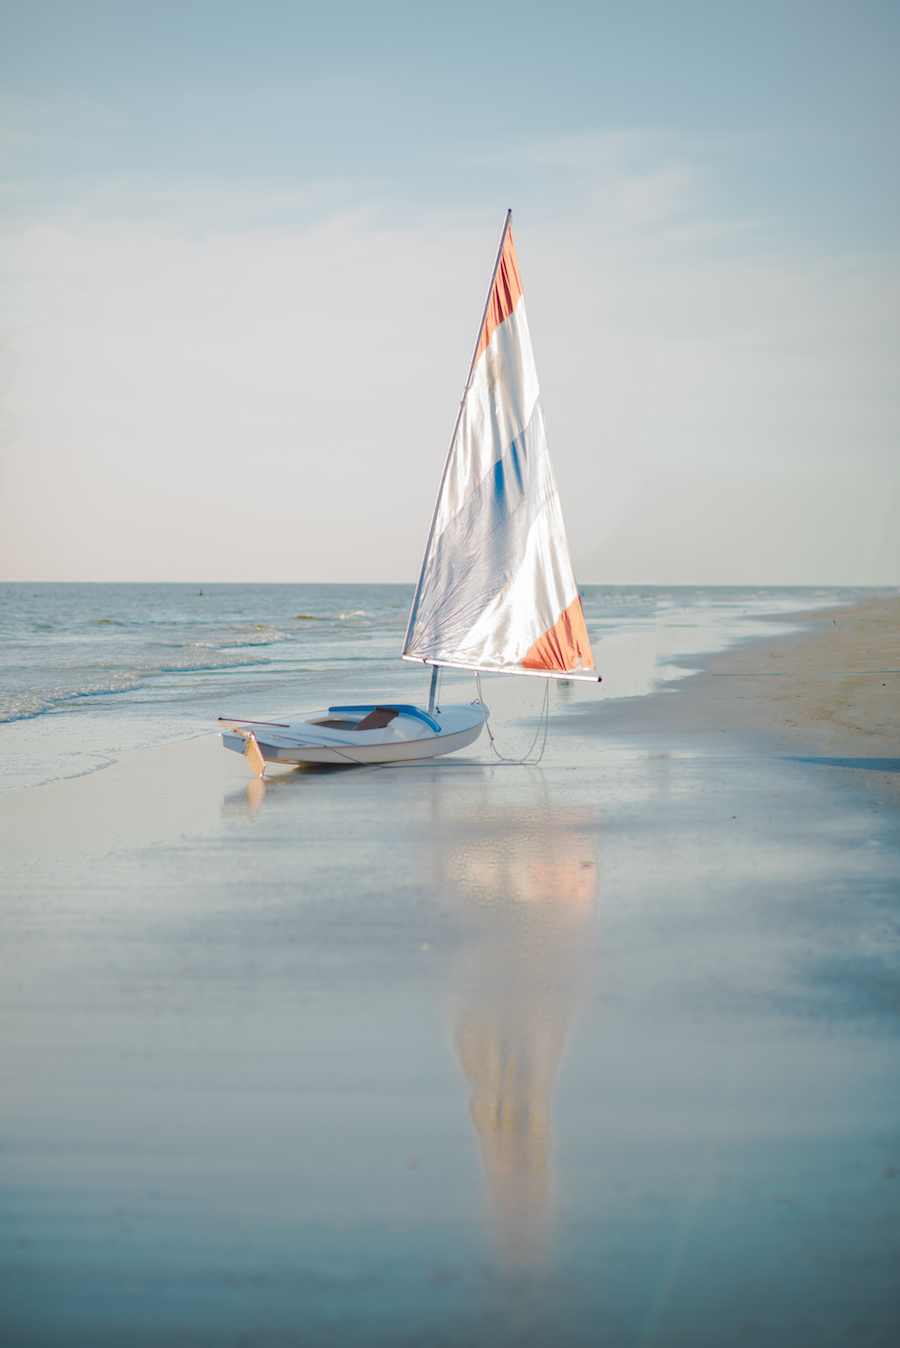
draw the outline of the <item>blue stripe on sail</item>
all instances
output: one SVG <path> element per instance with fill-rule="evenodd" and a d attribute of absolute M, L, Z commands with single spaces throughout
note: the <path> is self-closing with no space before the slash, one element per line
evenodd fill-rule
<path fill-rule="evenodd" d="M 520 453 L 523 461 L 527 461 L 527 451 L 525 447 L 525 438 L 523 433 L 518 442 L 514 440 L 505 453 L 494 466 L 494 476 L 495 496 L 504 499 L 507 493 L 506 478 L 508 467 L 512 469 L 520 495 L 524 497 L 524 490 L 523 465 L 520 461 Z M 508 466 L 504 463 L 505 458 L 510 461 Z"/>
<path fill-rule="evenodd" d="M 459 511 L 433 545 L 424 573 L 410 641 L 410 652 L 420 658 L 448 657 L 464 644 L 468 633 L 489 602 L 513 579 L 521 565 L 531 524 L 544 502 L 539 483 L 529 468 L 529 442 L 540 429 L 534 425 L 541 414 L 538 402 L 529 424 L 520 436 L 509 445 L 473 493 L 466 507 Z"/>

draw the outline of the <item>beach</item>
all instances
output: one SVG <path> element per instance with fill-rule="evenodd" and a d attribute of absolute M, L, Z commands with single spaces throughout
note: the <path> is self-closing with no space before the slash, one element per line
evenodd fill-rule
<path fill-rule="evenodd" d="M 898 974 L 900 970 L 900 596 L 867 591 L 854 602 L 772 614 L 765 628 L 711 654 L 665 646 L 671 677 L 658 691 L 602 698 L 570 686 L 554 691 L 547 752 L 538 767 L 492 763 L 485 737 L 455 758 L 408 767 L 274 771 L 261 783 L 209 733 L 122 752 L 103 769 L 0 796 L 3 890 L 3 1340 L 13 1345 L 448 1345 L 706 1348 L 741 1342 L 799 1348 L 895 1344 L 899 1330 Z M 496 680 L 488 693 L 498 745 L 511 756 L 526 749 L 535 728 L 532 680 Z"/>
<path fill-rule="evenodd" d="M 701 675 L 680 689 L 677 718 L 691 733 L 706 730 L 751 733 L 775 748 L 804 748 L 871 757 L 895 757 L 900 743 L 900 719 L 896 682 L 900 668 L 900 607 L 895 597 L 884 597 L 845 607 L 789 616 L 792 625 L 801 620 L 813 630 L 775 642 L 769 639 L 710 659 Z M 762 679 L 789 679 L 785 684 L 763 685 Z M 715 677 L 736 681 L 722 686 L 710 684 Z M 672 703 L 654 701 L 653 712 Z M 711 708 L 704 722 L 702 709 Z"/>

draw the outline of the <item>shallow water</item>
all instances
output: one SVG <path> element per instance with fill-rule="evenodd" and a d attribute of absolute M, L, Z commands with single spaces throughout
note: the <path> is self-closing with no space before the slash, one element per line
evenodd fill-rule
<path fill-rule="evenodd" d="M 1 1338 L 15 1346 L 307 1348 L 488 1344 L 503 1348 L 711 1348 L 748 1343 L 783 1348 L 894 1347 L 900 1322 L 895 1272 L 900 1251 L 898 1010 L 900 836 L 853 768 L 772 757 L 722 733 L 705 752 L 689 736 L 612 734 L 573 683 L 557 691 L 549 749 L 540 767 L 487 766 L 486 746 L 423 766 L 296 771 L 259 783 L 211 737 L 128 754 L 106 770 L 0 799 L 6 849 L 0 922 Z M 660 677 L 675 657 L 760 631 L 766 619 L 744 598 L 600 596 L 590 624 L 640 651 L 613 682 Z M 236 678 L 260 704 L 296 684 L 288 662 L 213 671 L 214 696 L 204 701 L 201 670 L 177 673 L 197 695 L 179 724 L 199 730 Z M 534 679 L 492 681 L 495 727 L 513 752 L 533 731 Z M 99 699 L 88 720 L 97 742 L 140 722 L 140 691 Z M 66 706 L 2 729 L 32 729 L 77 715 Z M 377 678 L 380 655 L 361 676 L 333 662 L 328 680 Z M 398 636 L 384 618 L 386 651 Z"/>
<path fill-rule="evenodd" d="M 128 749 L 180 739 L 215 728 L 218 716 L 255 717 L 362 699 L 423 701 L 428 673 L 399 659 L 412 593 L 412 586 L 279 585 L 239 586 L 36 584 L 0 584 L 0 789 L 15 789 L 97 770 Z M 837 603 L 845 593 L 837 590 L 584 588 L 585 615 L 603 682 L 598 688 L 573 684 L 568 697 L 592 698 L 640 696 L 686 672 L 674 661 L 774 630 L 767 617 Z M 470 675 L 447 671 L 444 678 L 445 695 L 467 701 L 475 695 Z M 543 689 L 527 679 L 519 696 L 523 709 L 536 710 Z"/>
<path fill-rule="evenodd" d="M 14 1344 L 519 1345 L 839 1345 L 854 1323 L 862 1343 L 896 1342 L 897 1154 L 897 831 L 809 765 L 596 744 L 592 763 L 567 756 L 564 735 L 553 766 L 530 769 L 434 764 L 415 769 L 312 770 L 247 784 L 241 760 L 200 741 L 174 764 L 190 830 L 149 846 L 99 844 L 97 854 L 31 860 L 11 875 L 3 910 L 3 1198 L 0 1224 L 7 1341 Z M 113 770 L 51 791 L 101 803 L 93 783 L 115 787 Z M 121 779 L 139 806 L 153 784 Z M 236 772 L 211 786 L 216 763 Z"/>

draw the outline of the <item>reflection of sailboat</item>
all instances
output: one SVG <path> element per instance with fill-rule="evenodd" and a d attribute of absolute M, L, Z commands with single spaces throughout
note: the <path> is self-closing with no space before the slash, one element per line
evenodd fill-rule
<path fill-rule="evenodd" d="M 262 777 L 266 762 L 369 763 L 435 757 L 467 746 L 477 738 L 488 713 L 481 703 L 437 705 L 438 672 L 443 667 L 598 681 L 571 563 L 556 484 L 549 458 L 544 418 L 508 211 L 470 370 L 444 469 L 402 653 L 403 658 L 433 667 L 428 707 L 391 703 L 339 706 L 260 721 L 224 718 L 223 745 L 246 755 L 253 771 Z"/>
<path fill-rule="evenodd" d="M 473 939 L 456 971 L 452 1014 L 454 1046 L 471 1089 L 470 1110 L 480 1141 L 491 1204 L 502 1231 L 508 1256 L 516 1266 L 528 1265 L 536 1256 L 541 1222 L 546 1217 L 551 1141 L 551 1100 L 566 1037 L 584 991 L 597 889 L 596 856 L 587 820 L 579 812 L 547 808 L 531 810 L 483 809 L 480 802 L 478 822 L 447 859 L 446 874 L 457 904 L 462 902 L 473 928 Z"/>

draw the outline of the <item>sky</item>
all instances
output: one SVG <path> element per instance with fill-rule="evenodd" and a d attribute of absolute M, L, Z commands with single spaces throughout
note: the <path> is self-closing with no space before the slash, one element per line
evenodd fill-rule
<path fill-rule="evenodd" d="M 898 174 L 900 0 L 596 0 L 592 3 L 289 3 L 276 0 L 0 0 L 0 278 L 0 579 L 87 581 L 414 581 L 506 211 L 510 207 L 556 472 L 578 580 L 606 584 L 900 585 Z"/>

